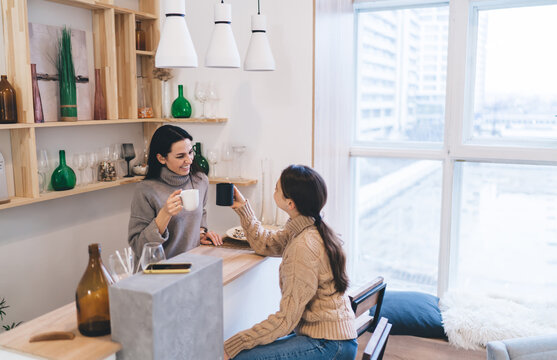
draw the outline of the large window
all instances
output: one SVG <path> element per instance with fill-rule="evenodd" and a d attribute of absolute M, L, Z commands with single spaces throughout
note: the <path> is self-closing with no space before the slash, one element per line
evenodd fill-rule
<path fill-rule="evenodd" d="M 521 288 L 540 296 L 557 293 L 557 179 L 557 48 L 555 44 L 557 5 L 548 0 L 500 1 L 451 0 L 406 2 L 407 6 L 388 7 L 389 1 L 357 2 L 356 11 L 357 66 L 356 77 L 356 115 L 350 154 L 353 180 L 352 209 L 354 224 L 353 278 L 357 283 L 375 275 L 384 275 L 390 289 L 417 290 L 441 294 L 450 288 L 499 291 Z"/>

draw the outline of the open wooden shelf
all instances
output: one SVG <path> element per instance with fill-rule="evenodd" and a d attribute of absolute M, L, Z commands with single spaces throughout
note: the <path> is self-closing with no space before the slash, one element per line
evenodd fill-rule
<path fill-rule="evenodd" d="M 9 203 L 0 205 L 0 210 L 45 201 L 89 192 L 99 190 L 105 189 L 138 182 L 145 178 L 142 176 L 136 176 L 132 178 L 123 178 L 109 182 L 99 182 L 81 186 L 77 186 L 73 189 L 64 191 L 51 191 L 43 193 L 37 198 L 15 197 L 11 197 Z"/>
<path fill-rule="evenodd" d="M 18 129 L 27 128 L 60 127 L 102 125 L 139 123 L 214 123 L 224 123 L 229 120 L 226 118 L 216 118 L 212 119 L 206 118 L 187 118 L 183 119 L 167 118 L 162 119 L 160 118 L 150 118 L 146 119 L 128 119 L 106 120 L 86 120 L 71 122 L 63 122 L 59 121 L 55 122 L 35 123 L 24 123 L 4 124 L 0 124 L 0 130 Z"/>
<path fill-rule="evenodd" d="M 145 56 L 155 56 L 156 51 L 137 50 L 136 51 L 136 55 Z"/>
<path fill-rule="evenodd" d="M 210 177 L 209 179 L 209 183 L 211 184 L 224 183 L 232 183 L 235 185 L 240 186 L 244 186 L 253 185 L 257 183 L 257 179 L 236 178 L 214 177 Z"/>
<path fill-rule="evenodd" d="M 145 12 L 120 7 L 105 3 L 101 0 L 47 0 L 49 1 L 71 6 L 79 7 L 92 10 L 107 9 L 114 9 L 115 14 L 134 14 L 137 19 L 146 20 L 156 20 L 157 16 L 153 14 Z"/>

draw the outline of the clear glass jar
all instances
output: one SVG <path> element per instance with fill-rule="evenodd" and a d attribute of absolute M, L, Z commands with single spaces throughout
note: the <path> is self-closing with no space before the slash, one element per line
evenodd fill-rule
<path fill-rule="evenodd" d="M 115 181 L 117 179 L 116 170 L 115 166 L 113 161 L 107 160 L 103 160 L 99 163 L 98 174 L 98 181 L 107 182 L 111 181 Z"/>
<path fill-rule="evenodd" d="M 137 94 L 138 114 L 138 118 L 153 118 L 153 111 L 151 103 L 150 90 L 150 84 L 147 78 L 138 75 L 137 80 Z"/>

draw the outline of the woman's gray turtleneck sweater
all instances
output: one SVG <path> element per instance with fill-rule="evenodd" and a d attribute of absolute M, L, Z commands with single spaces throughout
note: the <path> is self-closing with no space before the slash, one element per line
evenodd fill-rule
<path fill-rule="evenodd" d="M 179 175 L 163 167 L 159 179 L 144 180 L 138 184 L 131 205 L 131 214 L 129 223 L 128 242 L 134 251 L 137 261 L 141 255 L 143 245 L 148 242 L 155 242 L 162 243 L 167 259 L 200 245 L 200 227 L 207 228 L 206 213 L 205 207 L 207 202 L 208 178 L 204 173 L 200 172 L 192 176 L 190 182 L 190 175 L 184 176 Z M 183 210 L 178 214 L 172 217 L 163 235 L 161 235 L 155 222 L 155 218 L 164 206 L 171 193 L 179 189 L 191 189 L 193 181 L 193 188 L 199 189 L 200 204 L 196 210 L 192 211 Z"/>

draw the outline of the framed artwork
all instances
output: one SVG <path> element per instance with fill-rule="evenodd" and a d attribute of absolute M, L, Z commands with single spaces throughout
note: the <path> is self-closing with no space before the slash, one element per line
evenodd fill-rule
<path fill-rule="evenodd" d="M 62 27 L 33 23 L 29 23 L 30 58 L 32 63 L 36 64 L 38 84 L 41 97 L 45 122 L 59 121 L 60 117 L 60 111 L 58 77 L 56 67 L 56 62 L 58 42 Z M 76 77 L 76 88 L 78 120 L 89 120 L 93 118 L 94 84 L 90 79 L 88 58 L 90 43 L 86 31 L 71 28 L 72 54 Z"/>

